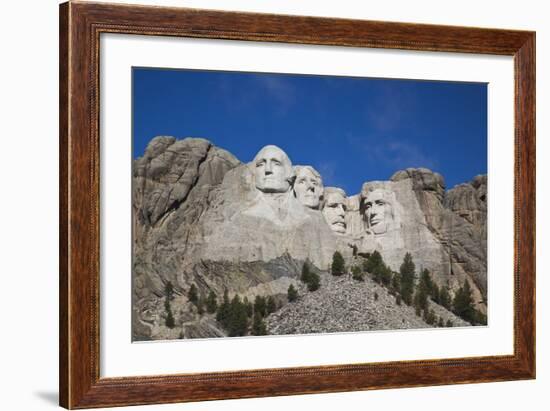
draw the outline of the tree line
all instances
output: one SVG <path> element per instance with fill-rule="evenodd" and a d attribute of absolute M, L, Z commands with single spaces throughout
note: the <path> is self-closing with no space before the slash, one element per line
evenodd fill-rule
<path fill-rule="evenodd" d="M 268 331 L 264 320 L 266 316 L 276 311 L 279 307 L 274 297 L 270 296 L 266 297 L 262 296 L 256 296 L 254 302 L 249 301 L 247 297 L 241 298 L 237 293 L 230 301 L 227 290 L 224 293 L 222 302 L 216 314 L 216 319 L 222 326 L 230 337 L 236 336 L 255 335 L 267 335 Z"/>
<path fill-rule="evenodd" d="M 239 294 L 235 294 L 231 300 L 226 289 L 221 302 L 218 304 L 218 299 L 214 291 L 210 291 L 207 297 L 200 295 L 195 284 L 191 284 L 187 294 L 188 301 L 196 307 L 198 315 L 202 315 L 206 312 L 210 314 L 215 314 L 216 321 L 219 323 L 229 336 L 262 335 L 268 334 L 267 328 L 264 320 L 266 316 L 274 312 L 280 308 L 274 296 L 256 296 L 254 302 L 249 301 L 246 295 L 243 299 Z M 174 289 L 171 282 L 167 282 L 164 289 L 165 299 L 165 325 L 169 328 L 174 328 L 176 324 L 172 311 L 171 302 L 174 298 Z"/>
<path fill-rule="evenodd" d="M 453 327 L 451 319 L 444 322 L 443 318 L 437 316 L 429 304 L 430 299 L 473 325 L 487 325 L 487 317 L 475 308 L 470 284 L 467 279 L 452 297 L 448 287 L 438 285 L 434 282 L 428 269 L 423 269 L 417 276 L 414 262 L 410 253 L 406 253 L 398 273 L 385 264 L 379 251 L 374 251 L 363 259 L 361 264 L 354 263 L 349 269 L 353 279 L 361 283 L 367 274 L 377 283 L 387 288 L 390 294 L 394 296 L 397 305 L 405 304 L 414 307 L 417 315 L 430 325 L 442 327 Z M 247 297 L 242 298 L 237 294 L 230 300 L 226 289 L 220 304 L 215 293 L 211 290 L 206 298 L 199 294 L 196 285 L 192 283 L 187 294 L 188 300 L 195 306 L 199 315 L 206 313 L 216 314 L 216 319 L 229 336 L 264 335 L 268 334 L 265 322 L 265 317 L 280 308 L 274 296 L 256 296 L 252 303 Z M 321 287 L 319 275 L 311 269 L 307 261 L 303 263 L 300 279 L 309 292 L 314 292 Z M 165 284 L 165 325 L 169 328 L 175 328 L 175 321 L 170 302 L 174 299 L 174 288 L 171 282 Z M 348 272 L 342 253 L 335 251 L 329 270 L 333 276 L 342 276 Z M 287 300 L 291 303 L 297 301 L 299 297 L 298 291 L 292 283 L 287 290 Z M 374 298 L 378 299 L 377 293 Z"/>
<path fill-rule="evenodd" d="M 416 268 L 410 253 L 406 253 L 398 273 L 393 271 L 385 264 L 381 255 L 378 251 L 373 251 L 363 263 L 361 267 L 357 266 L 352 267 L 351 271 L 354 279 L 362 280 L 364 273 L 369 273 L 375 282 L 386 287 L 395 298 L 398 305 L 403 302 L 408 305 L 414 307 L 417 315 L 422 317 L 428 324 L 436 326 L 454 326 L 449 319 L 445 324 L 442 318 L 437 317 L 433 309 L 429 308 L 428 299 L 442 306 L 473 325 L 487 325 L 487 317 L 475 308 L 470 282 L 466 279 L 461 287 L 455 293 L 452 298 L 448 287 L 444 286 L 439 287 L 433 280 L 429 269 L 423 269 L 417 277 Z"/>

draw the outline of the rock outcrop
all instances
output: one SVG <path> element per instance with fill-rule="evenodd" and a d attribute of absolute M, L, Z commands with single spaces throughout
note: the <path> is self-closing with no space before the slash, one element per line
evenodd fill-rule
<path fill-rule="evenodd" d="M 467 279 L 472 287 L 476 305 L 482 312 L 486 312 L 487 286 L 487 232 L 486 228 L 487 214 L 487 176 L 478 176 L 468 183 L 461 184 L 444 193 L 444 182 L 441 176 L 426 169 L 408 170 L 404 172 L 398 172 L 392 177 L 392 181 L 397 181 L 405 179 L 404 174 L 411 180 L 420 208 L 426 219 L 426 224 L 441 248 L 442 263 L 439 276 L 435 276 L 441 284 L 445 282 L 453 290 L 457 290 Z"/>
<path fill-rule="evenodd" d="M 302 206 L 291 192 L 281 194 L 276 208 L 271 206 L 268 199 L 254 188 L 252 174 L 247 165 L 241 165 L 227 174 L 218 191 L 204 220 L 205 247 L 202 253 L 204 259 L 225 260 L 234 262 L 251 261 L 269 261 L 290 252 L 294 259 L 311 261 L 315 266 L 326 268 L 330 262 L 336 246 L 336 239 L 325 222 L 320 211 Z"/>
<path fill-rule="evenodd" d="M 299 290 L 301 296 L 297 302 L 287 304 L 281 309 L 267 317 L 266 323 L 269 333 L 274 335 L 320 333 L 426 328 L 434 327 L 415 314 L 415 308 L 403 304 L 396 304 L 396 298 L 389 293 L 387 288 L 383 287 L 366 277 L 364 282 L 357 282 L 348 276 L 336 277 L 327 274 L 321 277 L 321 286 L 319 290 L 309 294 L 303 285 Z M 430 301 L 428 306 L 445 325 L 449 320 L 454 327 L 471 325 L 444 308 Z"/>
<path fill-rule="evenodd" d="M 340 251 L 349 264 L 355 251 L 364 254 L 378 250 L 391 268 L 397 272 L 406 252 L 410 252 L 418 269 L 428 268 L 437 284 L 457 290 L 467 279 L 472 287 L 478 308 L 484 313 L 486 297 L 486 244 L 487 176 L 478 176 L 472 182 L 460 185 L 446 192 L 443 177 L 426 169 L 409 169 L 396 172 L 389 181 L 367 182 L 358 194 L 341 198 L 345 203 L 345 212 L 335 231 L 328 222 L 323 198 L 315 207 L 304 203 L 305 196 L 296 196 L 292 189 L 294 168 L 285 153 L 273 146 L 266 146 L 251 163 L 242 163 L 230 153 L 201 138 L 178 139 L 162 136 L 153 138 L 142 157 L 134 160 L 133 203 L 133 335 L 134 340 L 153 339 L 212 337 L 225 335 L 212 316 L 199 316 L 185 295 L 193 283 L 197 287 L 199 295 L 205 296 L 212 291 L 220 298 L 226 290 L 230 297 L 236 294 L 252 299 L 258 295 L 285 296 L 290 283 L 300 288 L 299 276 L 305 260 L 319 274 L 327 273 L 335 251 Z M 173 313 L 177 326 L 173 331 L 163 327 L 165 288 L 169 282 L 174 288 Z M 400 328 L 391 321 L 371 319 L 379 329 L 385 326 Z M 322 185 L 322 177 L 314 169 L 309 183 Z M 422 326 L 411 319 L 403 328 Z M 309 191 L 322 195 L 323 190 Z M 272 330 L 281 329 L 270 323 Z M 326 330 L 341 328 L 329 326 Z"/>
<path fill-rule="evenodd" d="M 486 221 L 487 217 L 486 176 L 477 176 L 472 182 L 459 185 L 446 192 L 443 176 L 424 168 L 397 171 L 388 181 L 374 181 L 365 183 L 361 193 L 349 198 L 349 205 L 346 217 L 351 237 L 358 238 L 362 236 L 359 251 L 366 253 L 378 250 L 382 255 L 385 261 L 393 270 L 398 271 L 405 252 L 410 252 L 419 270 L 427 268 L 438 285 L 448 287 L 453 292 L 459 289 L 466 281 L 470 281 L 476 306 L 481 312 L 486 313 L 487 285 Z M 361 207 L 368 202 L 380 201 L 384 207 L 373 218 L 380 223 L 376 226 L 369 227 L 368 212 Z M 371 200 L 371 196 L 377 199 Z"/>

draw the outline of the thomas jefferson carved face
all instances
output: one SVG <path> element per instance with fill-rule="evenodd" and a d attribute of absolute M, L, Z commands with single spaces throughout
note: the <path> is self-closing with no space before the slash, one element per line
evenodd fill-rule
<path fill-rule="evenodd" d="M 387 190 L 379 188 L 366 192 L 363 199 L 364 205 L 364 215 L 368 228 L 375 234 L 383 234 L 387 232 L 393 217 L 391 200 L 391 193 Z"/>
<path fill-rule="evenodd" d="M 325 191 L 325 199 L 322 212 L 329 227 L 337 234 L 345 234 L 346 230 L 345 214 L 346 208 L 346 201 L 345 203 L 346 195 L 342 189 L 328 187 Z"/>
<path fill-rule="evenodd" d="M 253 162 L 256 188 L 265 193 L 282 193 L 287 192 L 290 188 L 293 177 L 292 165 L 290 160 L 284 151 L 277 147 L 272 145 L 268 145 L 261 149 L 256 156 Z"/>
<path fill-rule="evenodd" d="M 314 209 L 319 209 L 320 203 L 320 199 L 324 191 L 322 180 L 320 175 L 316 170 L 309 166 L 295 166 L 296 179 L 294 185 L 294 192 L 300 203 L 307 207 Z"/>

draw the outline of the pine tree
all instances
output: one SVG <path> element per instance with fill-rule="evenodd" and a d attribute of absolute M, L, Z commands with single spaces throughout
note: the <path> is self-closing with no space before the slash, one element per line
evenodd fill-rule
<path fill-rule="evenodd" d="M 401 293 L 403 300 L 407 305 L 411 305 L 414 287 L 415 273 L 415 266 L 410 253 L 406 253 L 402 265 L 400 266 L 401 286 Z"/>
<path fill-rule="evenodd" d="M 487 325 L 487 316 L 478 310 L 475 310 L 475 323 L 481 325 Z"/>
<path fill-rule="evenodd" d="M 205 299 L 201 294 L 201 298 L 200 296 L 197 303 L 197 311 L 200 316 L 201 316 L 204 314 L 205 310 Z"/>
<path fill-rule="evenodd" d="M 448 327 L 453 327 L 453 322 L 449 319 L 448 319 L 445 326 Z"/>
<path fill-rule="evenodd" d="M 433 283 L 431 297 L 434 302 L 438 304 L 441 304 L 440 293 L 441 295 L 440 289 L 436 283 Z"/>
<path fill-rule="evenodd" d="M 430 273 L 428 269 L 423 269 L 420 275 L 419 283 L 425 290 L 428 296 L 433 296 L 433 292 L 435 284 L 432 280 L 431 277 Z"/>
<path fill-rule="evenodd" d="M 307 283 L 308 290 L 312 292 L 317 290 L 320 286 L 320 279 L 319 275 L 315 273 L 311 273 L 310 276 L 310 278 L 308 284 Z"/>
<path fill-rule="evenodd" d="M 251 318 L 253 314 L 254 308 L 253 309 L 253 304 L 249 301 L 247 297 L 244 297 L 243 302 L 244 306 L 245 304 L 246 311 L 248 318 Z"/>
<path fill-rule="evenodd" d="M 175 320 L 171 308 L 170 300 L 171 302 L 174 298 L 174 289 L 172 284 L 169 280 L 165 285 L 164 289 L 165 297 L 165 316 L 166 314 L 165 323 L 166 326 L 171 329 L 175 327 Z"/>
<path fill-rule="evenodd" d="M 174 289 L 172 284 L 169 280 L 165 285 L 165 290 L 164 288 L 165 294 L 165 296 L 167 300 L 172 301 L 174 298 Z"/>
<path fill-rule="evenodd" d="M 401 289 L 401 277 L 399 273 L 395 272 L 393 275 L 391 282 L 391 289 L 395 294 L 400 293 Z"/>
<path fill-rule="evenodd" d="M 442 328 L 440 327 L 444 327 L 444 321 L 442 317 L 439 317 L 438 326 L 438 327 Z"/>
<path fill-rule="evenodd" d="M 333 258 L 331 267 L 331 271 L 332 275 L 336 276 L 340 276 L 344 274 L 345 272 L 345 262 L 343 257 L 341 253 L 337 251 L 335 251 L 333 255 Z"/>
<path fill-rule="evenodd" d="M 447 287 L 442 286 L 440 289 L 439 296 L 439 304 L 446 308 L 446 309 L 450 309 L 451 307 L 451 298 L 448 291 Z"/>
<path fill-rule="evenodd" d="M 265 297 L 261 296 L 256 296 L 254 304 L 254 312 L 258 314 L 262 317 L 265 317 L 267 312 L 266 300 Z"/>
<path fill-rule="evenodd" d="M 320 285 L 320 279 L 319 275 L 311 271 L 307 260 L 303 265 L 300 280 L 307 285 L 308 291 L 314 291 L 318 289 Z"/>
<path fill-rule="evenodd" d="M 381 254 L 377 251 L 374 251 L 364 263 L 363 266 L 364 271 L 368 272 L 374 275 L 378 268 L 384 264 Z"/>
<path fill-rule="evenodd" d="M 240 299 L 239 295 L 235 295 L 231 302 L 230 307 L 230 313 L 228 325 L 227 329 L 229 336 L 245 336 L 248 328 L 248 317 L 246 312 L 246 308 Z"/>
<path fill-rule="evenodd" d="M 306 260 L 303 265 L 302 267 L 302 271 L 300 279 L 303 283 L 308 284 L 311 278 L 311 273 L 309 267 L 309 265 Z"/>
<path fill-rule="evenodd" d="M 428 269 L 425 269 L 421 271 L 419 282 L 425 289 L 428 297 L 431 297 L 432 300 L 438 304 L 441 304 L 441 293 L 440 289 L 436 283 L 434 282 Z"/>
<path fill-rule="evenodd" d="M 419 284 L 416 290 L 413 301 L 415 308 L 419 308 L 421 310 L 426 310 L 428 306 L 428 298 L 426 289 L 423 285 Z"/>
<path fill-rule="evenodd" d="M 467 279 L 464 284 L 457 292 L 453 301 L 453 312 L 465 320 L 473 324 L 475 323 L 476 311 L 474 308 L 473 303 L 471 288 Z"/>
<path fill-rule="evenodd" d="M 435 313 L 431 308 L 430 310 L 426 309 L 425 311 L 424 309 L 424 320 L 427 324 L 432 325 L 436 324 L 436 317 Z"/>
<path fill-rule="evenodd" d="M 380 279 L 380 281 L 383 285 L 387 286 L 390 284 L 392 277 L 392 273 L 391 269 L 384 264 L 383 263 L 379 269 L 378 275 Z"/>
<path fill-rule="evenodd" d="M 437 323 L 437 317 L 433 309 L 431 309 L 429 310 L 428 319 L 429 321 L 427 322 L 431 325 L 436 325 Z"/>
<path fill-rule="evenodd" d="M 276 311 L 277 309 L 277 305 L 275 300 L 273 296 L 269 296 L 267 300 L 266 309 L 268 315 Z"/>
<path fill-rule="evenodd" d="M 175 320 L 173 316 L 170 304 L 170 302 L 167 298 L 165 301 L 165 306 L 166 316 L 165 323 L 166 327 L 167 327 L 171 329 L 175 327 Z"/>
<path fill-rule="evenodd" d="M 291 284 L 288 289 L 287 292 L 287 297 L 289 302 L 293 302 L 297 300 L 298 296 L 298 293 L 294 286 Z"/>
<path fill-rule="evenodd" d="M 385 264 L 381 255 L 378 251 L 374 251 L 367 260 L 363 262 L 363 271 L 367 272 L 371 274 L 374 281 L 385 286 L 389 286 L 392 280 L 392 270 Z"/>
<path fill-rule="evenodd" d="M 216 312 L 217 308 L 217 299 L 215 293 L 211 290 L 207 298 L 206 303 L 206 308 L 208 313 L 212 314 Z"/>
<path fill-rule="evenodd" d="M 189 290 L 188 294 L 188 298 L 190 302 L 196 305 L 198 301 L 198 292 L 196 287 L 195 284 L 192 284 Z"/>
<path fill-rule="evenodd" d="M 252 327 L 251 334 L 256 336 L 267 335 L 267 330 L 264 320 L 263 322 L 262 316 L 257 313 L 254 314 L 254 315 Z"/>
<path fill-rule="evenodd" d="M 225 289 L 222 303 L 219 308 L 217 314 L 216 319 L 223 327 L 223 328 L 227 329 L 230 313 L 230 303 L 227 290 L 226 291 Z"/>
<path fill-rule="evenodd" d="M 428 298 L 432 293 L 435 285 L 432 281 L 428 270 L 424 269 L 421 274 L 419 281 L 417 285 L 413 300 L 414 306 L 419 308 L 425 311 L 428 309 Z"/>
<path fill-rule="evenodd" d="M 351 268 L 352 276 L 352 278 L 357 281 L 363 282 L 364 280 L 364 276 L 362 271 L 360 267 L 356 265 Z"/>

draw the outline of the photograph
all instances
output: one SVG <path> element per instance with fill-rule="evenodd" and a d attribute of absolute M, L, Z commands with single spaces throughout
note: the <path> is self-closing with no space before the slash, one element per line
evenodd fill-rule
<path fill-rule="evenodd" d="M 281 73 L 196 70 L 132 66 L 132 202 L 132 328 L 132 342 L 165 340 L 321 334 L 351 332 L 393 331 L 487 326 L 490 322 L 487 281 L 488 83 Z"/>

